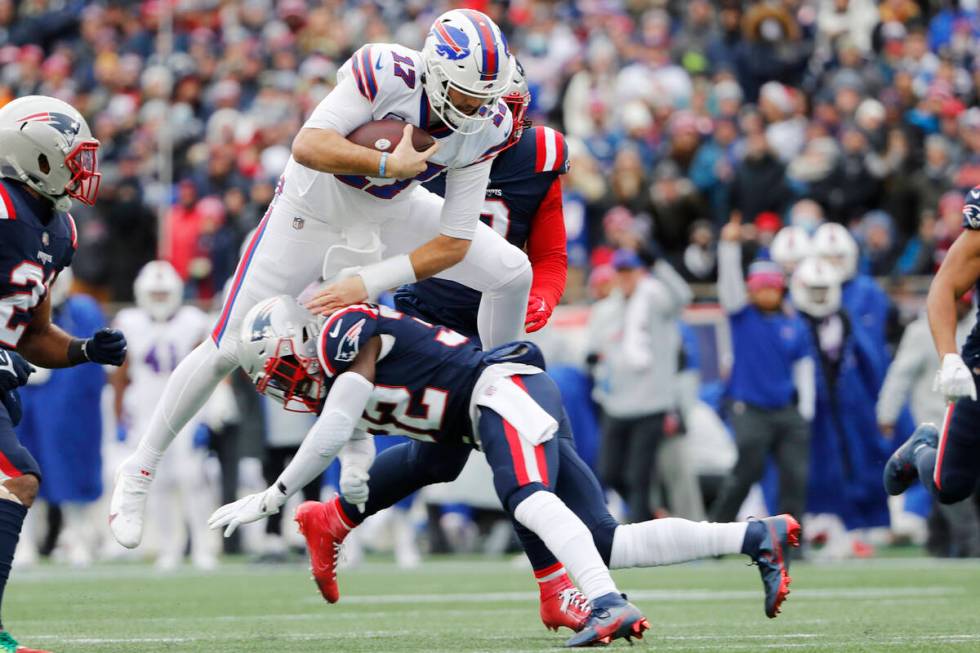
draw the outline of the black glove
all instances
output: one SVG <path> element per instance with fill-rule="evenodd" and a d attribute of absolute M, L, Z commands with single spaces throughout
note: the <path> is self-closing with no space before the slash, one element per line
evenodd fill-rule
<path fill-rule="evenodd" d="M 13 426 L 16 427 L 20 422 L 22 418 L 22 408 L 17 389 L 12 389 L 0 393 L 0 402 L 6 409 Z"/>
<path fill-rule="evenodd" d="M 0 392 L 4 392 L 18 388 L 26 383 L 31 373 L 35 371 L 35 368 L 16 352 L 0 349 Z"/>
<path fill-rule="evenodd" d="M 126 356 L 126 340 L 124 335 L 120 330 L 104 328 L 94 333 L 92 337 L 84 341 L 83 352 L 87 360 L 94 363 L 121 366 Z"/>

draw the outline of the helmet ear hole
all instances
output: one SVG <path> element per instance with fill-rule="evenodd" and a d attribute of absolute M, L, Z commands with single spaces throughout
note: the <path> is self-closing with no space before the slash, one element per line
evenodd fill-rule
<path fill-rule="evenodd" d="M 41 172 L 46 175 L 50 173 L 50 165 L 46 155 L 42 153 L 38 157 L 38 167 Z"/>

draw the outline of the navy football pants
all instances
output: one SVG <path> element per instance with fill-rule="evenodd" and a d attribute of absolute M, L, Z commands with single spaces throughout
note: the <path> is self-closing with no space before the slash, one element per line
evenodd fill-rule
<path fill-rule="evenodd" d="M 917 457 L 916 463 L 921 482 L 934 497 L 943 504 L 957 503 L 971 496 L 976 489 L 980 475 L 980 402 L 967 399 L 960 399 L 948 412 L 941 429 L 938 449 L 923 449 Z"/>
<path fill-rule="evenodd" d="M 553 490 L 588 527 L 603 559 L 608 563 L 614 531 L 618 524 L 606 507 L 603 491 L 593 473 L 578 455 L 557 387 L 546 373 L 519 377 L 535 400 L 559 421 L 559 430 L 554 438 L 536 447 L 530 447 L 499 414 L 483 408 L 480 420 L 480 435 L 482 448 L 493 471 L 495 488 L 502 504 L 510 512 L 522 500 L 535 491 L 546 489 Z M 356 524 L 428 484 L 453 481 L 462 470 L 470 453 L 470 447 L 425 443 L 414 440 L 385 450 L 378 455 L 369 471 L 369 497 L 364 514 L 341 498 L 340 503 L 345 515 Z M 522 525 L 514 521 L 515 530 L 535 570 L 548 568 L 559 563 L 540 539 Z"/>
<path fill-rule="evenodd" d="M 6 406 L 0 403 L 0 482 L 12 478 L 16 478 L 28 474 L 35 475 L 40 481 L 41 475 L 39 465 L 31 454 L 19 441 Z"/>

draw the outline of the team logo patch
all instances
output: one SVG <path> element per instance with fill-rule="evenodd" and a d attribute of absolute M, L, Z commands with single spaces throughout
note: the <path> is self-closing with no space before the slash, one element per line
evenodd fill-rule
<path fill-rule="evenodd" d="M 980 230 L 980 203 L 972 202 L 968 201 L 963 207 L 964 225 L 968 228 L 975 230 Z"/>
<path fill-rule="evenodd" d="M 304 218 L 298 217 L 294 217 L 292 223 L 292 228 L 296 230 L 301 230 L 304 228 L 305 222 Z"/>
<path fill-rule="evenodd" d="M 435 38 L 437 42 L 436 47 L 436 53 L 443 57 L 453 61 L 459 60 L 469 56 L 470 52 L 469 45 L 469 39 L 465 33 L 460 29 L 456 27 L 442 23 L 438 23 L 433 28 L 431 33 Z"/>
<path fill-rule="evenodd" d="M 337 348 L 337 352 L 334 358 L 337 362 L 347 363 L 353 361 L 359 352 L 360 335 L 366 322 L 366 318 L 362 318 L 345 332 L 340 341 Z"/>
<path fill-rule="evenodd" d="M 53 127 L 59 132 L 65 136 L 68 146 L 72 146 L 77 136 L 81 126 L 80 122 L 68 115 L 60 113 L 43 112 L 26 116 L 17 122 L 41 122 L 46 123 Z"/>

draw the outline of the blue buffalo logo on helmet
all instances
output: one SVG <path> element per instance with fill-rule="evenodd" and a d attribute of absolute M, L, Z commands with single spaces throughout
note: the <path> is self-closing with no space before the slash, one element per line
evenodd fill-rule
<path fill-rule="evenodd" d="M 78 120 L 64 113 L 50 112 L 42 112 L 24 117 L 17 121 L 18 123 L 29 122 L 40 122 L 47 123 L 66 137 L 68 145 L 72 145 L 80 130 L 81 124 Z"/>
<path fill-rule="evenodd" d="M 980 230 L 980 186 L 977 186 L 968 193 L 962 211 L 964 218 L 965 226 L 974 230 Z"/>
<path fill-rule="evenodd" d="M 432 32 L 438 42 L 436 46 L 436 51 L 439 55 L 455 62 L 470 55 L 469 43 L 469 39 L 465 33 L 460 29 L 451 25 L 437 22 L 433 27 Z"/>

